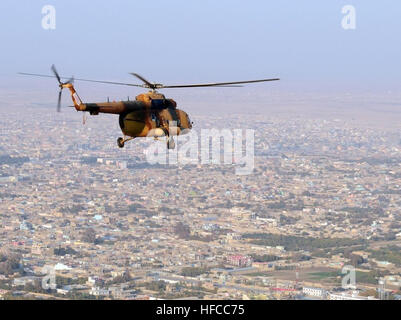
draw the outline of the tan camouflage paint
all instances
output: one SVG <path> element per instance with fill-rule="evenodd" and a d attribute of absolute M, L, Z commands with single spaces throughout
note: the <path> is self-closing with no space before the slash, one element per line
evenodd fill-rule
<path fill-rule="evenodd" d="M 176 102 L 171 99 L 166 99 L 164 95 L 154 91 L 150 91 L 146 93 L 139 94 L 134 101 L 103 102 L 101 103 L 83 103 L 77 94 L 72 83 L 62 85 L 70 90 L 72 100 L 77 111 L 89 112 L 92 116 L 101 113 L 120 114 L 120 126 L 124 135 L 132 137 L 157 137 L 163 135 L 178 135 L 187 133 L 192 128 L 192 124 L 186 112 L 176 108 Z M 162 101 L 169 106 L 156 109 L 152 109 L 152 100 Z"/>

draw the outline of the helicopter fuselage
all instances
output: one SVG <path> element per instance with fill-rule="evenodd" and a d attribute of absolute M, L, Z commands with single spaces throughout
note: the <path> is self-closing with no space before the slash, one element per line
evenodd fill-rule
<path fill-rule="evenodd" d="M 96 115 L 100 113 L 104 113 L 119 114 L 119 124 L 122 131 L 125 136 L 136 137 L 154 137 L 169 136 L 185 134 L 192 128 L 192 124 L 187 113 L 182 110 L 176 108 L 176 102 L 171 99 L 167 99 L 160 93 L 150 91 L 150 92 L 138 95 L 134 101 L 103 102 L 101 103 L 84 103 L 74 106 L 79 111 L 87 111 L 92 115 Z"/>
<path fill-rule="evenodd" d="M 166 135 L 178 135 L 187 133 L 192 127 L 187 113 L 179 109 L 167 108 L 162 110 L 136 111 L 120 114 L 119 119 L 120 127 L 124 135 L 134 137 L 160 137 Z"/>

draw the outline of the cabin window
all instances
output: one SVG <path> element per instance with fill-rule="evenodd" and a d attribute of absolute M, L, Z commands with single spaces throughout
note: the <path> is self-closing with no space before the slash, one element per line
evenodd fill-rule
<path fill-rule="evenodd" d="M 152 99 L 151 102 L 151 108 L 154 109 L 164 109 L 166 107 L 165 104 L 165 100 L 163 99 Z"/>

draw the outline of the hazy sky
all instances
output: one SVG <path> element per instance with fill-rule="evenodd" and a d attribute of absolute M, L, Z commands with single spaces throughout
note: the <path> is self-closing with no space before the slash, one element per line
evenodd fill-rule
<path fill-rule="evenodd" d="M 346 0 L 262 1 L 211 0 L 193 1 L 183 0 L 157 1 L 111 1 L 107 0 L 87 1 L 70 0 L 66 1 L 0 0 L 0 38 L 2 43 L 0 54 L 0 83 L 8 82 L 18 84 L 19 78 L 14 74 L 18 71 L 48 73 L 50 65 L 54 62 L 62 74 L 104 79 L 136 81 L 127 72 L 137 72 L 156 82 L 175 83 L 190 81 L 225 81 L 279 76 L 283 79 L 279 86 L 287 85 L 294 88 L 331 87 L 396 90 L 401 87 L 400 59 L 401 55 L 401 1 Z M 54 5 L 56 9 L 56 30 L 44 30 L 41 25 L 42 7 L 47 4 Z M 352 4 L 356 9 L 356 30 L 344 30 L 341 25 L 343 5 Z"/>

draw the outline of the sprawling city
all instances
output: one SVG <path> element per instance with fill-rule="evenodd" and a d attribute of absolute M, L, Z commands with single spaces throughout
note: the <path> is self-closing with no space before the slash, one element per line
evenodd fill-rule
<path fill-rule="evenodd" d="M 234 164 L 148 164 L 145 150 L 155 143 L 152 138 L 134 140 L 123 149 L 117 147 L 115 140 L 119 133 L 117 117 L 101 116 L 89 117 L 83 126 L 80 114 L 67 108 L 60 113 L 53 112 L 53 106 L 15 105 L 10 101 L 11 109 L 1 109 L 1 150 L 0 193 L 1 231 L 0 294 L 3 299 L 327 299 L 335 300 L 400 299 L 401 275 L 401 199 L 400 195 L 401 175 L 400 158 L 401 136 L 397 128 L 398 118 L 380 120 L 373 110 L 357 119 L 346 111 L 340 112 L 337 107 L 327 109 L 325 119 L 319 115 L 290 117 L 274 110 L 268 113 L 219 115 L 198 113 L 192 117 L 196 128 L 221 128 L 221 121 L 230 129 L 255 127 L 254 170 L 250 175 L 236 175 Z M 275 94 L 271 95 L 270 104 L 274 104 Z"/>

